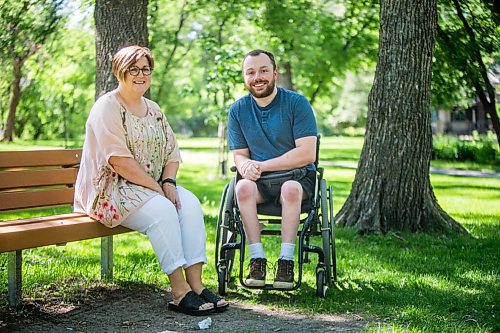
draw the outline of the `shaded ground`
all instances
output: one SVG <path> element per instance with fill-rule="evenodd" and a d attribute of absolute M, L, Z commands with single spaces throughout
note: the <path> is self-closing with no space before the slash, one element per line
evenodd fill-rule
<path fill-rule="evenodd" d="M 181 315 L 167 310 L 166 300 L 171 296 L 163 290 L 141 289 L 103 289 L 99 288 L 82 293 L 70 302 L 63 303 L 55 299 L 25 303 L 24 307 L 17 311 L 0 308 L 0 332 L 28 332 L 32 333 L 43 332 L 161 332 L 188 332 L 199 331 L 198 322 L 207 318 Z M 272 310 L 266 307 L 245 303 L 231 302 L 231 308 L 223 314 L 211 314 L 212 326 L 203 332 L 345 332 L 358 332 L 368 323 L 363 319 L 355 316 L 333 315 L 307 315 L 295 312 Z"/>

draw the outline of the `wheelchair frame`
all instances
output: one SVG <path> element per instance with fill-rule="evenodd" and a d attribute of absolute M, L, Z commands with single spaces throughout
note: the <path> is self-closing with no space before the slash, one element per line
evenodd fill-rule
<path fill-rule="evenodd" d="M 302 275 L 303 263 L 310 262 L 309 253 L 315 253 L 318 257 L 318 262 L 316 268 L 316 296 L 325 298 L 327 288 L 332 286 L 333 282 L 337 280 L 336 259 L 333 210 L 333 194 L 331 186 L 327 186 L 327 182 L 323 177 L 324 169 L 318 166 L 320 137 L 318 135 L 316 150 L 316 176 L 315 195 L 311 209 L 307 212 L 307 216 L 301 219 L 298 234 L 299 239 L 298 248 L 298 278 L 291 289 L 274 288 L 272 284 L 266 283 L 263 287 L 247 285 L 244 280 L 244 265 L 246 242 L 245 234 L 235 195 L 236 176 L 225 186 L 221 198 L 217 227 L 215 261 L 218 277 L 218 290 L 220 295 L 226 295 L 234 263 L 236 250 L 240 251 L 240 260 L 239 280 L 242 286 L 253 289 L 276 290 L 295 290 L 299 288 L 302 282 Z M 272 217 L 279 217 L 274 215 L 269 218 L 265 218 L 259 213 L 258 218 L 261 223 L 266 221 L 271 224 L 281 224 L 281 218 L 277 219 Z M 322 235 L 322 247 L 310 245 L 310 237 Z M 265 230 L 261 230 L 261 235 L 281 235 L 281 230 Z"/>

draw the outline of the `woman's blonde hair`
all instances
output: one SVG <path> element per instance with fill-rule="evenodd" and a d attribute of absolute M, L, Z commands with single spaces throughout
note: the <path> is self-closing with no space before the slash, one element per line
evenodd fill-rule
<path fill-rule="evenodd" d="M 121 48 L 113 57 L 112 62 L 112 71 L 115 76 L 119 81 L 124 81 L 128 68 L 138 61 L 141 57 L 146 57 L 149 63 L 149 65 L 153 70 L 154 66 L 154 60 L 149 48 L 143 47 L 136 45 Z"/>

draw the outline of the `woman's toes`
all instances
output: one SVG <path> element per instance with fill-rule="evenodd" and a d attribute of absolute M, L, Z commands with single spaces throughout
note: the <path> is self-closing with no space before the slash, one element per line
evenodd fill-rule
<path fill-rule="evenodd" d="M 211 303 L 205 303 L 201 305 L 199 309 L 202 310 L 210 309 L 213 308 L 213 304 Z"/>

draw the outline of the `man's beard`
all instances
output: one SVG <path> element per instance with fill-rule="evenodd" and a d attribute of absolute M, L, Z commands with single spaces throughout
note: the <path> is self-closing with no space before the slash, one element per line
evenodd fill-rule
<path fill-rule="evenodd" d="M 256 98 L 264 98 L 269 96 L 273 93 L 275 86 L 275 81 L 273 78 L 273 80 L 268 82 L 267 88 L 263 91 L 259 93 L 256 92 L 252 86 L 247 85 L 246 87 L 249 92 Z"/>

